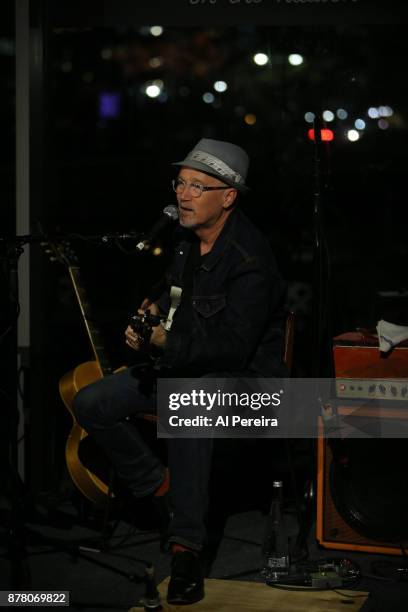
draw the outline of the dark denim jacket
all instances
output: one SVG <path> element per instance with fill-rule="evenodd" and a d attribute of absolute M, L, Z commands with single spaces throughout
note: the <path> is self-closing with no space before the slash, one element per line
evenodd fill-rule
<path fill-rule="evenodd" d="M 285 285 L 279 274 L 274 257 L 266 239 L 240 210 L 235 210 L 230 216 L 211 250 L 202 263 L 194 268 L 192 291 L 181 303 L 174 316 L 172 328 L 168 333 L 163 358 L 163 366 L 182 372 L 184 376 L 224 372 L 261 376 L 283 376 L 287 373 L 282 363 Z M 172 284 L 183 288 L 183 273 L 194 235 L 191 231 L 179 228 L 180 239 L 176 247 L 173 262 L 166 275 L 167 288 L 158 300 L 160 308 L 166 313 L 170 307 L 169 290 Z"/>

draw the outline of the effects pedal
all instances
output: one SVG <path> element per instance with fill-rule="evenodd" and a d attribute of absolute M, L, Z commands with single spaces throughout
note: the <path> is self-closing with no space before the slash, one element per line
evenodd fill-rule
<path fill-rule="evenodd" d="M 266 584 L 272 586 L 276 585 L 301 586 L 319 589 L 344 588 L 354 587 L 361 580 L 361 570 L 359 566 L 348 559 L 340 558 L 322 559 L 300 562 L 290 565 L 286 574 L 280 572 L 279 575 L 268 566 L 264 569 L 263 573 Z"/>

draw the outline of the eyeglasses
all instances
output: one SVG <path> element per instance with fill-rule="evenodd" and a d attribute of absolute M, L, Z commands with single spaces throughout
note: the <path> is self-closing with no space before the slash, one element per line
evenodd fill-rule
<path fill-rule="evenodd" d="M 201 196 L 203 192 L 217 190 L 223 190 L 231 188 L 227 186 L 206 186 L 198 182 L 194 182 L 186 181 L 180 178 L 172 179 L 173 190 L 178 194 L 183 193 L 186 188 L 190 188 L 190 193 L 192 197 L 197 198 Z"/>

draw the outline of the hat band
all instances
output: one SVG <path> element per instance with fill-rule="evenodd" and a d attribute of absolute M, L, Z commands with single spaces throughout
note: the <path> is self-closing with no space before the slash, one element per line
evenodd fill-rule
<path fill-rule="evenodd" d="M 189 156 L 190 159 L 200 162 L 208 166 L 219 175 L 224 176 L 237 183 L 242 183 L 242 176 L 231 168 L 224 162 L 220 159 L 206 152 L 198 150 L 194 150 Z"/>

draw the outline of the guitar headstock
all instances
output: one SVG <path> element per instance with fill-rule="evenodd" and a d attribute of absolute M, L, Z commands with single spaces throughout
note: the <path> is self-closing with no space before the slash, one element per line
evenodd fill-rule
<path fill-rule="evenodd" d="M 62 240 L 58 242 L 45 242 L 41 243 L 47 254 L 52 262 L 56 261 L 60 263 L 69 268 L 69 267 L 78 266 L 79 264 L 78 259 L 76 253 L 71 244 L 68 240 Z"/>

